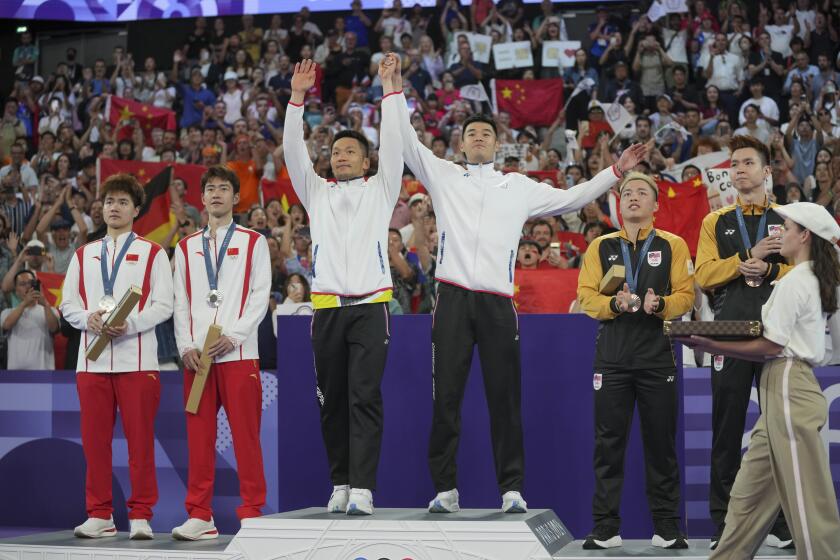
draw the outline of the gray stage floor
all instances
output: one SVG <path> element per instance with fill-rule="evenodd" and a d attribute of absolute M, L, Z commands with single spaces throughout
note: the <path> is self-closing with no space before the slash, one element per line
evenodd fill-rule
<path fill-rule="evenodd" d="M 630 558 L 685 559 L 707 559 L 710 553 L 709 546 L 710 540 L 689 540 L 689 549 L 679 550 L 665 550 L 651 546 L 649 540 L 624 540 L 622 547 L 608 550 L 594 551 L 581 549 L 583 541 L 576 541 L 565 547 L 555 556 L 555 560 L 561 560 L 583 558 L 609 558 L 613 559 Z M 775 560 L 788 559 L 795 560 L 795 551 L 781 550 L 764 546 L 760 550 L 755 559 L 771 559 Z"/>
<path fill-rule="evenodd" d="M 81 550 L 86 549 L 109 549 L 187 552 L 223 552 L 233 537 L 229 535 L 222 535 L 219 539 L 207 541 L 187 542 L 173 540 L 168 534 L 157 534 L 155 539 L 150 541 L 129 541 L 127 533 L 119 533 L 118 537 L 98 539 L 77 539 L 70 530 L 52 532 L 26 535 L 9 538 L 0 538 L 0 544 L 4 548 L 15 545 L 28 546 L 42 546 Z M 610 550 L 592 551 L 582 549 L 582 541 L 576 541 L 563 549 L 555 556 L 553 560 L 569 560 L 583 558 L 604 558 L 617 559 L 642 558 L 673 559 L 706 559 L 709 555 L 709 540 L 691 540 L 689 550 L 665 550 L 653 547 L 648 540 L 625 540 L 622 547 Z M 471 510 L 458 515 L 446 516 L 452 520 L 474 521 L 480 519 L 491 519 L 499 512 L 496 510 Z M 768 547 L 762 547 L 755 559 L 766 559 L 779 560 L 796 558 L 792 551 L 783 551 Z M 281 514 L 270 517 L 293 517 L 299 519 L 336 518 L 322 512 L 323 508 L 313 508 L 309 511 Z M 390 512 L 389 519 L 399 518 L 397 511 Z M 439 520 L 441 516 L 429 515 L 430 518 Z M 550 560 L 546 557 L 538 560 Z M 417 518 L 416 514 L 410 517 Z"/>
<path fill-rule="evenodd" d="M 155 533 L 155 539 L 142 541 L 130 541 L 128 532 L 120 532 L 117 536 L 97 539 L 82 539 L 74 537 L 72 529 L 53 532 L 27 535 L 10 538 L 0 539 L 0 545 L 7 546 L 19 545 L 40 546 L 50 546 L 81 549 L 110 548 L 169 551 L 205 551 L 210 552 L 223 551 L 232 539 L 231 535 L 220 535 L 219 539 L 192 542 L 174 540 L 169 533 Z"/>

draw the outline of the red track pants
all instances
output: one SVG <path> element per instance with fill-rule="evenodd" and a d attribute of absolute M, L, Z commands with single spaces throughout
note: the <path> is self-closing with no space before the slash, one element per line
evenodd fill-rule
<path fill-rule="evenodd" d="M 239 519 L 259 517 L 266 498 L 266 489 L 260 439 L 260 429 L 262 406 L 262 395 L 258 360 L 243 360 L 212 364 L 207 379 L 197 413 L 193 414 L 187 413 L 187 426 L 189 457 L 188 489 L 185 505 L 189 516 L 207 521 L 211 520 L 216 456 L 217 416 L 220 407 L 224 406 L 230 426 L 240 485 L 240 493 L 243 503 L 236 509 Z M 185 370 L 184 399 L 186 403 L 195 374 L 193 370 Z"/>
<path fill-rule="evenodd" d="M 128 373 L 78 373 L 76 377 L 80 403 L 82 444 L 87 466 L 85 491 L 86 495 L 86 509 L 89 517 L 109 519 L 113 513 L 112 496 L 112 443 L 118 407 L 128 447 L 130 479 L 132 493 L 127 502 L 129 519 L 152 519 L 152 509 L 158 499 L 154 452 L 154 421 L 160 401 L 160 374 L 156 371 L 141 371 Z"/>

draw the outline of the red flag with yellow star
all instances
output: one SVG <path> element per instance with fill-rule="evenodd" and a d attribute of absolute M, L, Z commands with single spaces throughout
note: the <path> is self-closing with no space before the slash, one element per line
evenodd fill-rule
<path fill-rule="evenodd" d="M 123 121 L 134 121 L 143 131 L 147 144 L 151 145 L 151 131 L 155 128 L 160 128 L 164 130 L 174 130 L 176 126 L 176 113 L 172 110 L 160 108 L 128 99 L 110 95 L 107 102 L 107 112 L 109 123 L 115 128 Z M 134 127 L 128 127 L 129 130 Z"/>
<path fill-rule="evenodd" d="M 668 181 L 656 181 L 659 188 L 659 196 L 658 200 L 659 208 L 654 217 L 654 225 L 657 229 L 661 229 L 682 237 L 686 242 L 693 258 L 696 254 L 700 231 L 703 220 L 710 211 L 707 190 L 700 175 L 680 183 L 675 183 Z"/>
<path fill-rule="evenodd" d="M 36 278 L 41 282 L 41 291 L 47 303 L 51 306 L 56 308 L 61 304 L 62 288 L 65 276 L 64 274 L 45 272 L 36 272 Z"/>
<path fill-rule="evenodd" d="M 499 111 L 506 111 L 511 115 L 511 128 L 520 128 L 527 125 L 542 126 L 548 126 L 552 124 L 563 106 L 564 98 L 564 81 L 560 79 L 540 79 L 536 80 L 495 80 L 495 92 L 496 104 Z"/>

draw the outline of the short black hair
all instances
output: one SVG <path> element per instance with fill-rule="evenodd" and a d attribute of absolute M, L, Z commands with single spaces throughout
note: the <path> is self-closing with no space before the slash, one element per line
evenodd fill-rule
<path fill-rule="evenodd" d="M 729 146 L 730 154 L 734 154 L 736 150 L 749 148 L 753 149 L 758 153 L 762 166 L 769 165 L 771 160 L 769 147 L 762 142 L 751 136 L 739 135 L 735 135 L 729 142 Z"/>
<path fill-rule="evenodd" d="M 534 229 L 538 226 L 548 226 L 552 239 L 554 236 L 554 229 L 552 225 L 547 220 L 541 219 L 534 223 L 531 227 L 531 235 L 533 236 Z"/>
<path fill-rule="evenodd" d="M 362 133 L 354 130 L 342 130 L 335 135 L 331 143 L 330 148 L 331 151 L 337 141 L 343 138 L 351 138 L 356 140 L 360 145 L 364 153 L 364 157 L 368 157 L 370 149 L 369 141 L 367 139 Z"/>
<path fill-rule="evenodd" d="M 465 134 L 469 125 L 475 123 L 479 122 L 488 124 L 492 128 L 494 135 L 498 135 L 497 131 L 497 127 L 495 121 L 492 116 L 480 113 L 479 113 L 468 116 L 465 120 L 462 127 L 462 135 L 466 135 Z"/>
<path fill-rule="evenodd" d="M 136 208 L 142 208 L 146 199 L 144 187 L 139 182 L 134 175 L 126 173 L 121 173 L 110 176 L 102 185 L 100 198 L 104 201 L 110 193 L 120 192 L 128 195 Z"/>
<path fill-rule="evenodd" d="M 584 227 L 583 233 L 584 237 L 587 233 L 593 229 L 597 228 L 601 228 L 603 235 L 605 232 L 605 228 L 602 222 L 589 222 Z"/>
<path fill-rule="evenodd" d="M 30 270 L 20 270 L 15 274 L 14 279 L 14 285 L 17 285 L 17 281 L 20 276 L 26 274 L 30 275 L 35 279 L 37 280 L 37 277 L 34 271 Z"/>
<path fill-rule="evenodd" d="M 240 187 L 239 178 L 233 170 L 223 165 L 215 165 L 208 168 L 206 172 L 202 175 L 200 184 L 202 193 L 204 192 L 208 180 L 212 178 L 216 178 L 228 181 L 232 186 L 235 194 L 240 192 Z"/>

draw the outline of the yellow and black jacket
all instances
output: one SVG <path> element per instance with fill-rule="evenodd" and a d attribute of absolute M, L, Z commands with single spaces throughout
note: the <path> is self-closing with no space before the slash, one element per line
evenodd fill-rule
<path fill-rule="evenodd" d="M 736 213 L 736 204 L 741 206 L 747 231 L 751 240 L 755 241 L 760 219 L 766 208 L 762 205 L 744 205 L 739 198 L 736 203 L 711 213 L 704 219 L 700 234 L 696 260 L 696 280 L 703 290 L 715 290 L 712 302 L 716 320 L 757 320 L 761 318 L 761 308 L 769 297 L 772 290 L 771 282 L 785 275 L 791 268 L 780 254 L 772 255 L 765 259 L 770 265 L 762 285 L 754 288 L 747 285 L 739 271 L 739 264 L 750 258 L 749 251 L 743 246 Z M 778 205 L 772 204 L 766 222 L 768 231 L 764 232 L 765 237 L 769 235 L 769 230 L 784 223 L 784 219 L 771 209 Z"/>
<path fill-rule="evenodd" d="M 624 264 L 621 247 L 621 238 L 629 241 L 623 229 L 619 232 L 599 237 L 590 244 L 584 256 L 578 284 L 578 299 L 585 313 L 600 321 L 594 368 L 602 371 L 665 368 L 676 366 L 671 340 L 662 333 L 663 320 L 678 318 L 690 310 L 694 302 L 693 267 L 688 247 L 682 238 L 658 229 L 639 270 L 637 293 L 643 301 L 649 287 L 660 297 L 660 309 L 654 315 L 648 315 L 643 308 L 636 312 L 618 313 L 613 294 L 599 294 L 600 281 L 611 266 Z M 644 229 L 639 232 L 638 239 L 630 245 L 631 266 L 635 267 L 643 244 L 652 229 Z"/>

